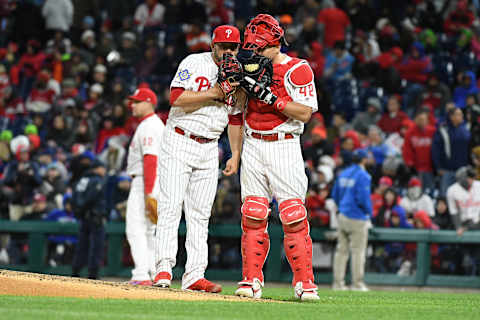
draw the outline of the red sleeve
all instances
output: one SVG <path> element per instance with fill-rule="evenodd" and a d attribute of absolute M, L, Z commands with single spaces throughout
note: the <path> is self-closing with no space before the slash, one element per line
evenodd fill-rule
<path fill-rule="evenodd" d="M 242 125 L 243 123 L 243 113 L 237 113 L 239 114 L 231 115 L 229 113 L 228 117 L 229 121 L 228 124 L 233 125 Z"/>
<path fill-rule="evenodd" d="M 173 105 L 174 103 L 183 92 L 186 89 L 179 87 L 172 87 L 170 91 L 170 105 L 174 106 Z"/>
<path fill-rule="evenodd" d="M 145 194 L 149 194 L 152 192 L 155 182 L 156 178 L 157 162 L 157 156 L 149 154 L 145 154 L 143 159 L 143 163 L 144 181 Z"/>

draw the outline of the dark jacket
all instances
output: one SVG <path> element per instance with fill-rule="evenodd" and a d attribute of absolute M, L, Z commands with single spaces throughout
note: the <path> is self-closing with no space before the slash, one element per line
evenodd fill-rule
<path fill-rule="evenodd" d="M 434 136 L 432 147 L 432 159 L 437 170 L 441 169 L 451 171 L 455 171 L 459 168 L 468 165 L 469 161 L 469 149 L 470 133 L 464 124 L 459 125 L 458 127 L 454 127 L 449 119 L 445 124 L 440 125 Z"/>
<path fill-rule="evenodd" d="M 95 223 L 100 223 L 108 215 L 106 207 L 106 198 L 105 194 L 106 190 L 106 178 L 105 178 L 90 171 L 77 182 L 74 188 L 72 198 L 72 203 L 75 214 L 78 219 L 88 220 Z"/>

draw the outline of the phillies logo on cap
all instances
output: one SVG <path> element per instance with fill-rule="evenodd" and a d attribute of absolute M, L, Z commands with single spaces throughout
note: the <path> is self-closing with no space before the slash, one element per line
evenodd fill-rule
<path fill-rule="evenodd" d="M 231 29 L 227 29 L 225 32 L 226 33 L 226 37 L 229 38 L 232 32 L 232 30 Z"/>
<path fill-rule="evenodd" d="M 228 25 L 221 25 L 214 30 L 212 37 L 212 42 L 213 44 L 218 43 L 236 43 L 240 44 L 240 33 L 238 29 L 234 26 Z"/>

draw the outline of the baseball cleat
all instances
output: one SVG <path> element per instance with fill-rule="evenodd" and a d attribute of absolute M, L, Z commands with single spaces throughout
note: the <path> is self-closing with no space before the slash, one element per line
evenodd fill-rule
<path fill-rule="evenodd" d="M 162 288 L 169 288 L 171 284 L 171 281 L 172 277 L 170 273 L 166 272 L 162 272 L 158 273 L 154 280 L 153 285 L 154 286 Z"/>
<path fill-rule="evenodd" d="M 131 285 L 148 286 L 152 286 L 153 284 L 154 283 L 150 280 L 132 280 L 127 283 Z"/>
<path fill-rule="evenodd" d="M 308 281 L 303 282 L 297 282 L 294 289 L 294 296 L 302 301 L 313 301 L 318 300 L 320 299 L 317 292 L 317 288 L 315 284 L 314 284 L 310 281 Z"/>
<path fill-rule="evenodd" d="M 204 278 L 197 280 L 194 284 L 190 285 L 186 290 L 193 291 L 197 291 L 213 293 L 219 293 L 223 290 L 222 289 L 221 285 L 217 284 L 214 283 Z"/>
<path fill-rule="evenodd" d="M 254 278 L 252 282 L 239 282 L 240 286 L 235 292 L 235 295 L 243 297 L 245 297 L 257 299 L 261 298 L 262 294 L 262 286 L 260 280 L 256 278 Z"/>

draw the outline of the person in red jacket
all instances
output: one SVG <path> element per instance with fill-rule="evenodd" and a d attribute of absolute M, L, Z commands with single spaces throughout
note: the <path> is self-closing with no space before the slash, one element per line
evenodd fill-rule
<path fill-rule="evenodd" d="M 407 56 L 403 62 L 396 67 L 400 74 L 401 78 L 414 83 L 425 83 L 432 68 L 431 61 L 429 57 L 425 55 L 425 50 L 424 45 L 420 42 L 414 42 L 410 50 L 410 55 Z"/>
<path fill-rule="evenodd" d="M 456 9 L 450 13 L 444 23 L 444 31 L 449 35 L 454 35 L 459 32 L 463 28 L 469 28 L 472 26 L 474 19 L 474 14 L 468 7 L 468 0 L 460 0 L 457 4 Z"/>
<path fill-rule="evenodd" d="M 435 127 L 429 125 L 429 110 L 425 108 L 418 110 L 414 120 L 416 124 L 409 129 L 405 135 L 404 143 L 402 149 L 402 154 L 405 164 L 411 169 L 410 172 L 417 172 L 421 179 L 425 190 L 429 192 L 433 191 L 434 185 L 433 169 L 432 152 L 431 152 L 433 137 L 436 131 Z"/>
<path fill-rule="evenodd" d="M 403 121 L 408 118 L 407 114 L 400 110 L 400 96 L 396 95 L 392 95 L 388 100 L 387 107 L 387 112 L 383 114 L 377 125 L 387 134 L 389 134 L 397 132 L 397 133 L 401 131 Z"/>
<path fill-rule="evenodd" d="M 333 1 L 328 0 L 324 2 L 324 9 L 320 11 L 316 21 L 324 26 L 324 45 L 327 47 L 332 48 L 336 41 L 345 41 L 345 33 L 346 29 L 350 24 L 350 20 L 345 12 L 340 9 L 335 7 Z"/>

